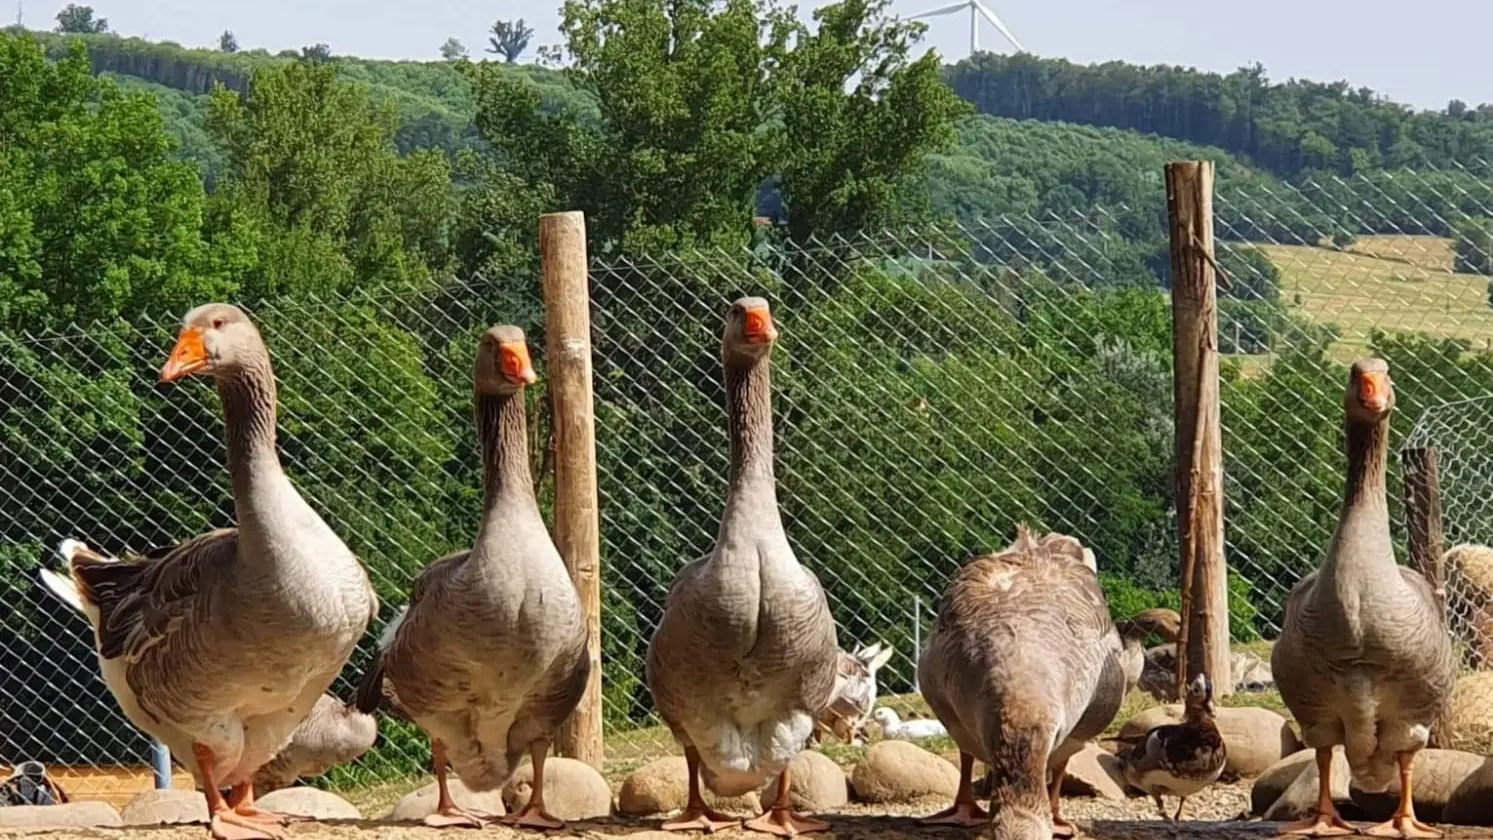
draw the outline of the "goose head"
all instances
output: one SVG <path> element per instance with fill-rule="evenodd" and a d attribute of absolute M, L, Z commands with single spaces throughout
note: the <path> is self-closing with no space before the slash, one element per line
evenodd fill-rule
<path fill-rule="evenodd" d="M 521 328 L 511 325 L 498 325 L 487 330 L 480 341 L 474 369 L 474 381 L 476 390 L 480 393 L 492 395 L 505 395 L 514 393 L 524 386 L 534 384 L 538 378 L 531 361 L 525 335 Z"/>
<path fill-rule="evenodd" d="M 1394 409 L 1395 397 L 1387 362 L 1377 357 L 1357 360 L 1352 366 L 1349 383 L 1345 395 L 1345 406 L 1349 422 L 1376 424 Z"/>
<path fill-rule="evenodd" d="M 175 346 L 160 372 L 160 382 L 174 382 L 196 373 L 205 373 L 218 377 L 230 375 L 251 364 L 262 362 L 267 352 L 258 329 L 242 310 L 230 304 L 208 303 L 193 309 L 184 317 Z"/>
<path fill-rule="evenodd" d="M 769 353 L 778 336 L 778 330 L 774 322 L 767 299 L 749 296 L 740 298 L 733 302 L 727 314 L 723 338 L 723 354 L 726 359 L 755 359 Z"/>
<path fill-rule="evenodd" d="M 880 707 L 875 709 L 872 715 L 873 719 L 885 730 L 895 727 L 900 721 L 899 715 L 892 709 L 887 707 Z"/>

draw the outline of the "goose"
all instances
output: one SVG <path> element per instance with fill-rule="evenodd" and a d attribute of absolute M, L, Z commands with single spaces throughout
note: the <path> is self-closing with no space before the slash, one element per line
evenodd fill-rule
<path fill-rule="evenodd" d="M 699 787 L 701 780 L 716 794 L 734 796 L 758 789 L 777 776 L 776 800 L 764 814 L 745 823 L 748 829 L 784 836 L 829 829 L 828 824 L 792 812 L 788 764 L 805 745 L 834 691 L 840 651 L 826 597 L 817 577 L 799 563 L 786 537 L 775 491 L 769 357 L 778 333 L 766 299 L 746 296 L 732 303 L 726 315 L 722 345 L 730 446 L 728 493 L 712 553 L 687 564 L 672 582 L 661 621 L 647 648 L 645 677 L 657 710 L 685 752 L 689 782 L 688 804 L 682 816 L 663 825 L 666 830 L 702 829 L 708 832 L 736 825 L 737 821 L 706 807 Z"/>
<path fill-rule="evenodd" d="M 947 736 L 947 729 L 938 720 L 918 719 L 902 721 L 896 711 L 888 707 L 876 708 L 873 716 L 882 729 L 883 738 L 894 740 L 917 740 Z"/>
<path fill-rule="evenodd" d="M 537 381 L 523 331 L 512 324 L 489 328 L 480 341 L 473 373 L 475 419 L 483 460 L 484 504 L 473 548 L 445 556 L 427 567 L 416 579 L 408 606 L 364 680 L 366 695 L 385 682 L 395 704 L 431 737 L 433 766 L 439 789 L 437 809 L 425 818 L 426 825 L 481 827 L 490 816 L 457 807 L 448 790 L 447 767 L 453 768 L 470 791 L 489 791 L 506 785 L 526 753 L 534 765 L 531 797 L 521 812 L 502 818 L 506 824 L 543 829 L 563 828 L 566 824 L 545 811 L 544 765 L 554 731 L 578 706 L 590 672 L 586 627 L 579 596 L 541 516 L 532 484 L 528 459 L 524 388 Z"/>
<path fill-rule="evenodd" d="M 1015 541 L 1002 551 L 970 560 L 949 585 L 920 661 L 920 684 L 925 700 L 961 750 L 960 782 L 953 806 L 922 820 L 926 824 L 977 826 L 989 818 L 995 840 L 1036 840 L 1073 832 L 1073 826 L 1061 817 L 1059 796 L 1068 759 L 1112 721 L 1126 691 L 1120 640 L 1098 581 L 1093 559 L 1076 538 L 1060 534 L 1037 536 L 1021 524 Z M 983 810 L 974 799 L 972 773 L 976 758 L 991 767 L 993 815 Z M 1052 782 L 1043 789 L 1049 770 Z"/>
<path fill-rule="evenodd" d="M 378 732 L 376 719 L 345 704 L 330 693 L 324 693 L 315 703 L 309 716 L 298 725 L 287 744 L 275 758 L 255 772 L 253 783 L 256 797 L 293 784 L 297 779 L 318 776 L 334 766 L 354 761 L 368 751 L 376 741 Z M 86 616 L 84 605 L 73 580 L 44 567 L 38 570 L 44 588 L 80 614 Z M 57 550 L 65 562 L 69 562 L 75 552 L 88 549 L 85 544 L 70 538 L 62 541 Z M 148 554 L 133 562 L 151 562 L 153 556 Z M 107 557 L 110 562 L 122 562 L 117 558 Z"/>
<path fill-rule="evenodd" d="M 219 840 L 276 840 L 291 817 L 254 807 L 253 775 L 280 752 L 340 671 L 377 610 L 377 598 L 361 562 L 293 487 L 276 452 L 276 385 L 269 354 L 255 324 L 236 306 L 214 303 L 197 307 L 185 315 L 175 346 L 160 373 L 161 382 L 176 382 L 199 372 L 215 378 L 226 426 L 227 460 L 238 527 L 213 530 L 164 551 L 147 563 L 121 563 L 85 548 L 73 549 L 68 565 L 84 610 L 93 625 L 102 676 L 129 720 L 182 758 L 208 801 L 211 834 Z"/>
<path fill-rule="evenodd" d="M 1348 461 L 1346 489 L 1337 527 L 1320 568 L 1301 579 L 1288 596 L 1282 633 L 1271 653 L 1271 669 L 1281 696 L 1300 726 L 1304 743 L 1315 750 L 1320 789 L 1316 815 L 1285 826 L 1285 833 L 1324 836 L 1350 834 L 1356 830 L 1337 813 L 1330 795 L 1333 746 L 1342 744 L 1354 786 L 1371 794 L 1390 790 L 1398 770 L 1399 806 L 1390 820 L 1366 830 L 1371 836 L 1433 838 L 1441 833 L 1417 821 L 1413 810 L 1412 769 L 1415 754 L 1426 746 L 1431 725 L 1446 718 L 1455 677 L 1453 649 L 1432 588 L 1421 574 L 1396 563 L 1390 529 L 1386 488 L 1386 464 L 1390 419 L 1396 401 L 1386 361 L 1371 358 L 1353 363 L 1344 399 L 1346 442 Z"/>
<path fill-rule="evenodd" d="M 1226 745 L 1216 724 L 1212 682 L 1205 674 L 1198 674 L 1189 684 L 1182 723 L 1154 726 L 1131 749 L 1117 754 L 1122 774 L 1128 784 L 1152 796 L 1164 820 L 1180 821 L 1186 799 L 1216 781 L 1223 771 L 1227 758 Z M 1175 795 L 1180 799 L 1175 816 L 1169 816 L 1164 809 L 1163 795 Z"/>

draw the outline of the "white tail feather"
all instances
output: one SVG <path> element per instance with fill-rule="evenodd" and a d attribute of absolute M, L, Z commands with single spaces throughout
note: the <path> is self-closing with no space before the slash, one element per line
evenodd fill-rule
<path fill-rule="evenodd" d="M 68 577 L 48 569 L 42 568 L 39 572 L 42 583 L 52 594 L 80 613 L 85 612 L 82 600 L 75 583 Z"/>
<path fill-rule="evenodd" d="M 382 630 L 378 639 L 378 646 L 379 650 L 386 650 L 392 642 L 395 634 L 405 618 L 409 607 L 405 605 L 396 613 L 395 617 L 388 622 Z"/>

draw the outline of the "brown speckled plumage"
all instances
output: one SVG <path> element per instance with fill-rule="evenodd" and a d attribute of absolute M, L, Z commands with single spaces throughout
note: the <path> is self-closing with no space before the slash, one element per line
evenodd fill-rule
<path fill-rule="evenodd" d="M 484 463 L 484 509 L 473 549 L 444 557 L 428 566 L 415 581 L 407 612 L 379 659 L 380 674 L 369 681 L 387 680 L 400 708 L 445 748 L 447 760 L 469 790 L 496 790 L 508 781 L 524 754 L 546 747 L 555 730 L 578 704 L 589 674 L 585 626 L 578 595 L 542 519 L 534 494 L 528 459 L 523 386 L 503 366 L 502 348 L 519 346 L 525 339 L 518 327 L 499 326 L 483 335 L 474 370 L 475 417 Z"/>
<path fill-rule="evenodd" d="M 1130 785 L 1152 796 L 1164 819 L 1180 819 L 1186 799 L 1218 779 L 1227 761 L 1226 745 L 1216 725 L 1212 683 L 1206 676 L 1199 674 L 1190 684 L 1185 706 L 1184 720 L 1178 724 L 1166 724 L 1151 728 L 1133 747 L 1118 754 L 1124 777 Z M 1166 813 L 1162 798 L 1165 794 L 1180 797 L 1175 817 Z"/>
<path fill-rule="evenodd" d="M 924 697 L 964 754 L 989 764 L 996 783 L 992 792 L 992 828 L 998 840 L 1023 840 L 1052 837 L 1054 804 L 1045 781 L 1049 770 L 1060 778 L 1068 758 L 1110 723 L 1122 701 L 1126 681 L 1120 660 L 1121 645 L 1089 556 L 1075 539 L 1061 535 L 1034 536 L 1022 527 L 1015 542 L 1001 552 L 973 559 L 960 569 L 946 592 L 920 664 L 920 682 Z"/>
<path fill-rule="evenodd" d="M 670 587 L 663 618 L 648 647 L 646 678 L 659 712 L 681 745 L 698 750 L 705 784 L 720 794 L 737 795 L 756 789 L 783 770 L 804 746 L 815 726 L 815 717 L 830 701 L 835 683 L 839 650 L 826 597 L 815 575 L 798 562 L 784 532 L 776 495 L 769 371 L 770 340 L 748 341 L 744 325 L 751 313 L 765 312 L 767 304 L 760 299 L 744 299 L 732 304 L 722 343 L 727 391 L 731 461 L 727 498 L 713 552 L 685 566 Z"/>
<path fill-rule="evenodd" d="M 269 355 L 256 328 L 238 308 L 223 304 L 207 304 L 186 314 L 177 348 L 166 368 L 175 379 L 197 370 L 214 376 L 222 401 L 237 528 L 222 529 L 198 536 L 138 564 L 124 564 L 83 549 L 72 553 L 69 566 L 86 612 L 94 623 L 103 676 L 132 723 L 163 742 L 192 769 L 200 788 L 204 774 L 192 759 L 194 743 L 213 751 L 212 780 L 222 788 L 246 781 L 281 750 L 340 671 L 378 606 L 363 566 L 292 485 L 281 468 L 275 445 L 276 388 Z"/>

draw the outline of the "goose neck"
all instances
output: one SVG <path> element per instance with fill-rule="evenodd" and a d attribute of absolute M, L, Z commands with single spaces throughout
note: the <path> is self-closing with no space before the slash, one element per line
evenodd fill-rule
<path fill-rule="evenodd" d="M 475 400 L 475 416 L 483 464 L 484 520 L 489 519 L 510 505 L 519 505 L 537 512 L 528 457 L 527 425 L 525 404 L 521 390 L 505 394 L 477 393 Z"/>
<path fill-rule="evenodd" d="M 768 355 L 749 359 L 733 358 L 727 360 L 725 371 L 730 449 L 729 485 L 733 491 L 749 487 L 772 487 L 774 483 L 770 369 Z"/>
<path fill-rule="evenodd" d="M 1348 466 L 1345 499 L 1345 510 L 1368 508 L 1387 511 L 1386 471 L 1389 422 L 1387 417 L 1374 422 L 1349 421 L 1346 428 Z"/>
<path fill-rule="evenodd" d="M 217 379 L 217 386 L 223 406 L 228 467 L 237 498 L 246 498 L 263 477 L 280 473 L 280 465 L 276 449 L 277 394 L 275 381 L 268 359 L 264 358 Z"/>

